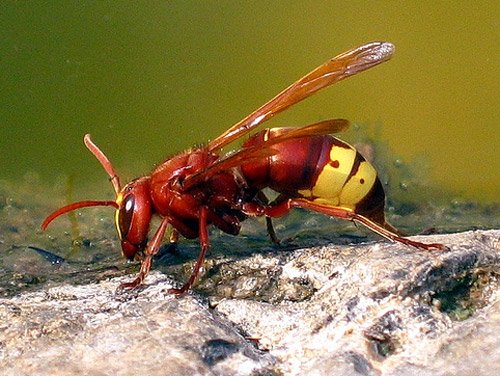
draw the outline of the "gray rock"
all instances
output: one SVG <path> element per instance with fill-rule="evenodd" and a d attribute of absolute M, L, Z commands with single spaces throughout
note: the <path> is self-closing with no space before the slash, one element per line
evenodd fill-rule
<path fill-rule="evenodd" d="M 498 276 L 500 269 L 500 230 L 420 237 L 421 241 L 446 243 L 451 250 L 428 252 L 386 242 L 343 246 L 338 245 L 261 254 L 234 260 L 222 258 L 211 261 L 211 276 L 202 278 L 194 292 L 178 298 L 165 293 L 173 282 L 159 272 L 153 272 L 146 281 L 147 285 L 137 290 L 120 292 L 115 289 L 127 276 L 82 286 L 63 285 L 0 300 L 0 368 L 3 374 L 20 375 L 24 374 L 161 375 L 210 374 L 217 375 L 329 375 L 471 375 L 500 373 L 500 300 Z M 209 295 L 208 302 L 199 292 Z"/>
<path fill-rule="evenodd" d="M 428 237 L 425 241 L 440 241 L 450 246 L 451 250 L 444 252 L 424 252 L 399 245 L 386 243 L 347 247 L 335 246 L 296 251 L 282 264 L 276 287 L 282 298 L 280 302 L 272 304 L 246 300 L 227 299 L 220 302 L 215 309 L 252 337 L 259 338 L 261 347 L 267 349 L 276 357 L 280 370 L 287 374 L 323 375 L 328 374 L 381 375 L 447 375 L 494 374 L 500 372 L 500 342 L 497 334 L 500 327 L 500 296 L 498 292 L 498 279 L 500 260 L 500 231 L 477 232 Z M 305 300 L 295 301 L 297 293 L 305 287 L 313 293 Z"/>
<path fill-rule="evenodd" d="M 234 326 L 209 310 L 202 300 L 189 295 L 179 298 L 166 294 L 165 290 L 172 284 L 158 273 L 153 273 L 148 281 L 152 284 L 143 290 L 116 292 L 117 287 L 124 279 L 115 278 L 111 281 L 83 286 L 64 286 L 51 288 L 43 292 L 29 293 L 10 299 L 0 300 L 0 367 L 2 374 L 17 375 L 76 375 L 80 374 L 103 375 L 176 375 L 199 374 L 245 375 L 264 370 L 272 364 L 272 357 L 256 349 L 238 333 Z"/>

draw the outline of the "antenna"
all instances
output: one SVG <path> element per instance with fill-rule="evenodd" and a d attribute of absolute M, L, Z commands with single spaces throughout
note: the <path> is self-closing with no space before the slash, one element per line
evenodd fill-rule
<path fill-rule="evenodd" d="M 89 150 L 98 160 L 109 176 L 114 188 L 116 195 L 120 194 L 121 188 L 119 178 L 108 158 L 106 156 L 92 140 L 90 134 L 86 134 L 84 137 L 84 143 Z M 118 210 L 119 206 L 115 201 L 105 201 L 87 200 L 73 203 L 60 208 L 55 211 L 45 218 L 41 226 L 41 230 L 45 230 L 52 221 L 61 215 L 71 211 L 85 207 L 100 206 L 112 206 Z"/>

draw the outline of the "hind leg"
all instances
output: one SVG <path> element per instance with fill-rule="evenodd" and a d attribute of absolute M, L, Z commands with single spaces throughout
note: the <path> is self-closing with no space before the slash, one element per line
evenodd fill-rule
<path fill-rule="evenodd" d="M 355 221 L 361 223 L 371 230 L 392 241 L 397 242 L 418 248 L 428 250 L 435 249 L 444 250 L 448 248 L 442 244 L 436 243 L 425 243 L 419 242 L 400 236 L 392 226 L 385 222 L 382 224 L 377 223 L 370 219 L 362 215 L 356 213 L 352 210 L 345 208 L 321 204 L 315 203 L 305 199 L 298 198 L 296 199 L 288 199 L 274 206 L 269 206 L 263 209 L 264 214 L 269 217 L 279 217 L 286 214 L 294 207 L 299 207 L 335 217 L 348 220 Z"/>
<path fill-rule="evenodd" d="M 436 249 L 443 250 L 447 248 L 443 244 L 435 243 L 425 243 L 414 241 L 399 235 L 394 231 L 392 231 L 393 227 L 384 222 L 382 225 L 375 222 L 366 217 L 356 213 L 354 211 L 344 208 L 317 204 L 303 199 L 294 199 L 296 200 L 291 200 L 290 205 L 296 207 L 300 207 L 336 217 L 344 219 L 356 221 L 363 224 L 371 230 L 388 239 L 393 241 L 402 243 L 411 246 L 427 250 Z"/>

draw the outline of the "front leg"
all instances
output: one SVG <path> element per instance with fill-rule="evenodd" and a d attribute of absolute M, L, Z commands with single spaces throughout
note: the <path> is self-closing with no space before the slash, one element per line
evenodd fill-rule
<path fill-rule="evenodd" d="M 256 195 L 256 200 L 249 202 L 243 203 L 241 209 L 244 214 L 251 216 L 260 216 L 265 215 L 266 222 L 266 226 L 268 234 L 272 243 L 279 245 L 280 241 L 278 237 L 274 228 L 271 216 L 267 215 L 266 212 L 270 207 L 269 200 L 265 194 L 261 190 Z M 284 210 L 287 212 L 291 209 L 290 208 Z"/>
<path fill-rule="evenodd" d="M 158 252 L 160 246 L 166 230 L 169 224 L 167 218 L 163 218 L 160 225 L 157 230 L 153 238 L 149 242 L 145 251 L 145 256 L 141 264 L 141 267 L 138 275 L 135 280 L 131 282 L 127 282 L 123 283 L 118 287 L 121 289 L 133 289 L 142 284 L 145 278 L 151 269 L 153 256 Z"/>
<path fill-rule="evenodd" d="M 208 228 L 207 222 L 208 212 L 208 208 L 204 206 L 200 207 L 199 220 L 199 235 L 201 250 L 191 275 L 187 282 L 180 288 L 172 288 L 167 291 L 173 294 L 180 295 L 185 293 L 192 287 L 196 280 L 198 276 L 200 270 L 203 264 L 207 251 L 210 245 L 209 243 Z"/>

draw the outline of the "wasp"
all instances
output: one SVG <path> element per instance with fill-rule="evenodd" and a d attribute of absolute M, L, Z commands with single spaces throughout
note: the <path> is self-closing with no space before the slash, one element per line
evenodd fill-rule
<path fill-rule="evenodd" d="M 264 129 L 247 138 L 236 152 L 222 154 L 222 148 L 246 135 L 275 115 L 326 87 L 389 60 L 394 52 L 394 46 L 387 42 L 372 42 L 350 50 L 329 60 L 285 89 L 265 104 L 238 122 L 222 134 L 205 145 L 189 149 L 159 164 L 150 174 L 136 179 L 123 186 L 110 161 L 87 134 L 84 138 L 85 145 L 97 159 L 108 174 L 116 194 L 116 201 L 81 201 L 60 208 L 48 216 L 41 226 L 43 230 L 56 218 L 65 213 L 85 207 L 110 206 L 116 209 L 115 222 L 124 258 L 141 261 L 140 271 L 133 281 L 121 284 L 122 288 L 133 288 L 143 283 L 151 268 L 153 257 L 158 251 L 166 232 L 170 233 L 170 241 L 175 244 L 180 236 L 190 239 L 199 238 L 201 250 L 189 278 L 182 287 L 168 290 L 172 293 L 181 294 L 189 290 L 195 282 L 210 245 L 209 226 L 214 226 L 228 234 L 239 235 L 241 222 L 251 217 L 265 217 L 271 241 L 278 242 L 271 219 L 283 216 L 294 208 L 301 208 L 338 218 L 358 222 L 387 239 L 425 250 L 446 248 L 441 244 L 425 244 L 404 237 L 384 219 L 385 192 L 374 168 L 354 147 L 331 135 L 348 129 L 349 121 L 342 119 L 326 120 L 302 127 L 288 127 Z M 159 216 L 161 221 L 152 238 L 148 240 L 152 216 Z M 272 201 L 267 198 L 265 188 L 274 191 L 278 194 Z"/>

